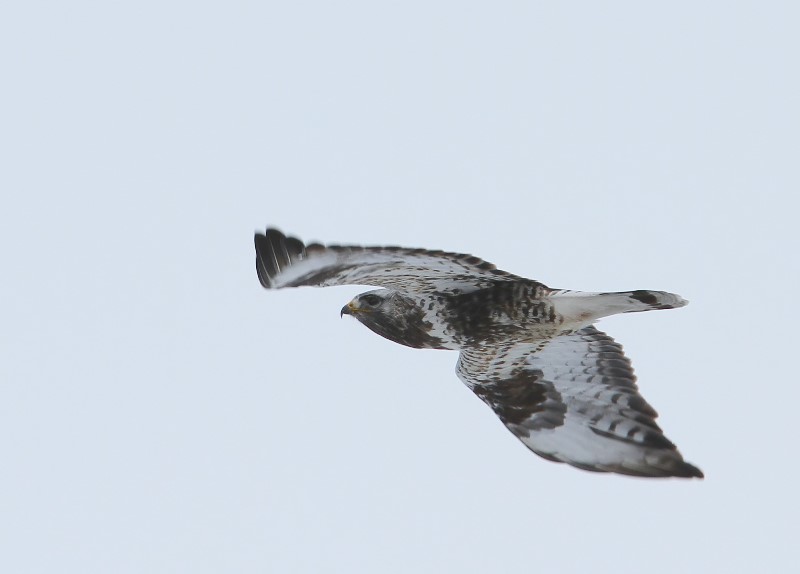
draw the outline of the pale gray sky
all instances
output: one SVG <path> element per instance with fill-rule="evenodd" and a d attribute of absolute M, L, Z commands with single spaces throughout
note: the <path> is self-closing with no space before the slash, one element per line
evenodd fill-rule
<path fill-rule="evenodd" d="M 796 565 L 798 495 L 796 329 L 798 159 L 800 155 L 798 7 L 795 2 L 196 2 L 182 1 L 90 2 L 10 2 L 0 9 L 0 187 L 3 199 L 0 214 L 0 461 L 0 571 L 9 573 L 518 572 L 786 572 Z M 270 224 L 308 240 L 418 246 L 469 252 L 555 287 L 589 290 L 663 289 L 680 293 L 692 302 L 685 310 L 613 317 L 601 324 L 632 356 L 644 395 L 659 411 L 666 434 L 707 474 L 705 481 L 651 481 L 592 474 L 544 461 L 526 450 L 454 376 L 455 353 L 409 350 L 377 337 L 338 311 L 360 288 L 264 292 L 255 276 L 252 233 Z"/>

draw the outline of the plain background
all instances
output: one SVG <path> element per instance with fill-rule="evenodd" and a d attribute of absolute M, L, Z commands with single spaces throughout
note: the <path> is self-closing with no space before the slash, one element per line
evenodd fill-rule
<path fill-rule="evenodd" d="M 798 529 L 797 214 L 799 136 L 798 9 L 795 2 L 349 2 L 30 1 L 0 7 L 0 191 L 0 568 L 4 573 L 347 572 L 793 572 Z M 593 474 L 544 461 L 526 450 L 454 376 L 455 353 L 406 349 L 377 337 L 338 311 L 361 287 L 264 292 L 256 278 L 251 234 L 269 224 L 309 241 L 419 246 L 474 253 L 507 270 L 562 288 L 604 291 L 648 288 L 676 291 L 692 302 L 684 310 L 612 317 L 601 324 L 632 356 L 644 395 L 659 411 L 666 434 L 707 474 L 705 481 L 654 481 Z"/>

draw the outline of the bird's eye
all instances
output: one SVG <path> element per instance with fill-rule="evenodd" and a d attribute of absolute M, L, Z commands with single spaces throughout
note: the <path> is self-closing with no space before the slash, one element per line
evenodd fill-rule
<path fill-rule="evenodd" d="M 379 305 L 381 301 L 381 298 L 376 295 L 367 295 L 363 297 L 363 301 L 368 305 L 372 307 L 375 307 Z"/>

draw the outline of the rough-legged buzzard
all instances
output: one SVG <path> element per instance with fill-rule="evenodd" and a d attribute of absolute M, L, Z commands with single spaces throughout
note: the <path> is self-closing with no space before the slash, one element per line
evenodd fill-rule
<path fill-rule="evenodd" d="M 614 314 L 683 307 L 687 302 L 675 294 L 645 290 L 611 293 L 591 293 L 551 289 L 541 283 L 498 270 L 492 264 L 470 255 L 423 249 L 306 244 L 273 228 L 255 235 L 256 267 L 261 284 L 268 289 L 303 286 L 371 285 L 382 288 L 358 295 L 340 311 L 352 316 L 374 332 L 394 342 L 414 348 L 458 350 L 457 375 L 529 449 L 548 460 L 564 462 L 581 469 L 646 477 L 704 477 L 698 468 L 684 461 L 674 444 L 667 439 L 655 421 L 657 414 L 638 392 L 632 367 L 619 344 L 592 325 L 597 319 Z"/>

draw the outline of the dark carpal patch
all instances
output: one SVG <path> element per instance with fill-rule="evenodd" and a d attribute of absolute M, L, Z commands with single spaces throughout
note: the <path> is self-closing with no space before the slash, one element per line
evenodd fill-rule
<path fill-rule="evenodd" d="M 561 397 L 551 382 L 544 380 L 542 371 L 522 369 L 506 379 L 486 383 L 473 387 L 474 392 L 491 407 L 501 420 L 505 424 L 516 434 L 527 435 L 532 430 L 552 429 L 563 425 L 566 409 Z"/>

